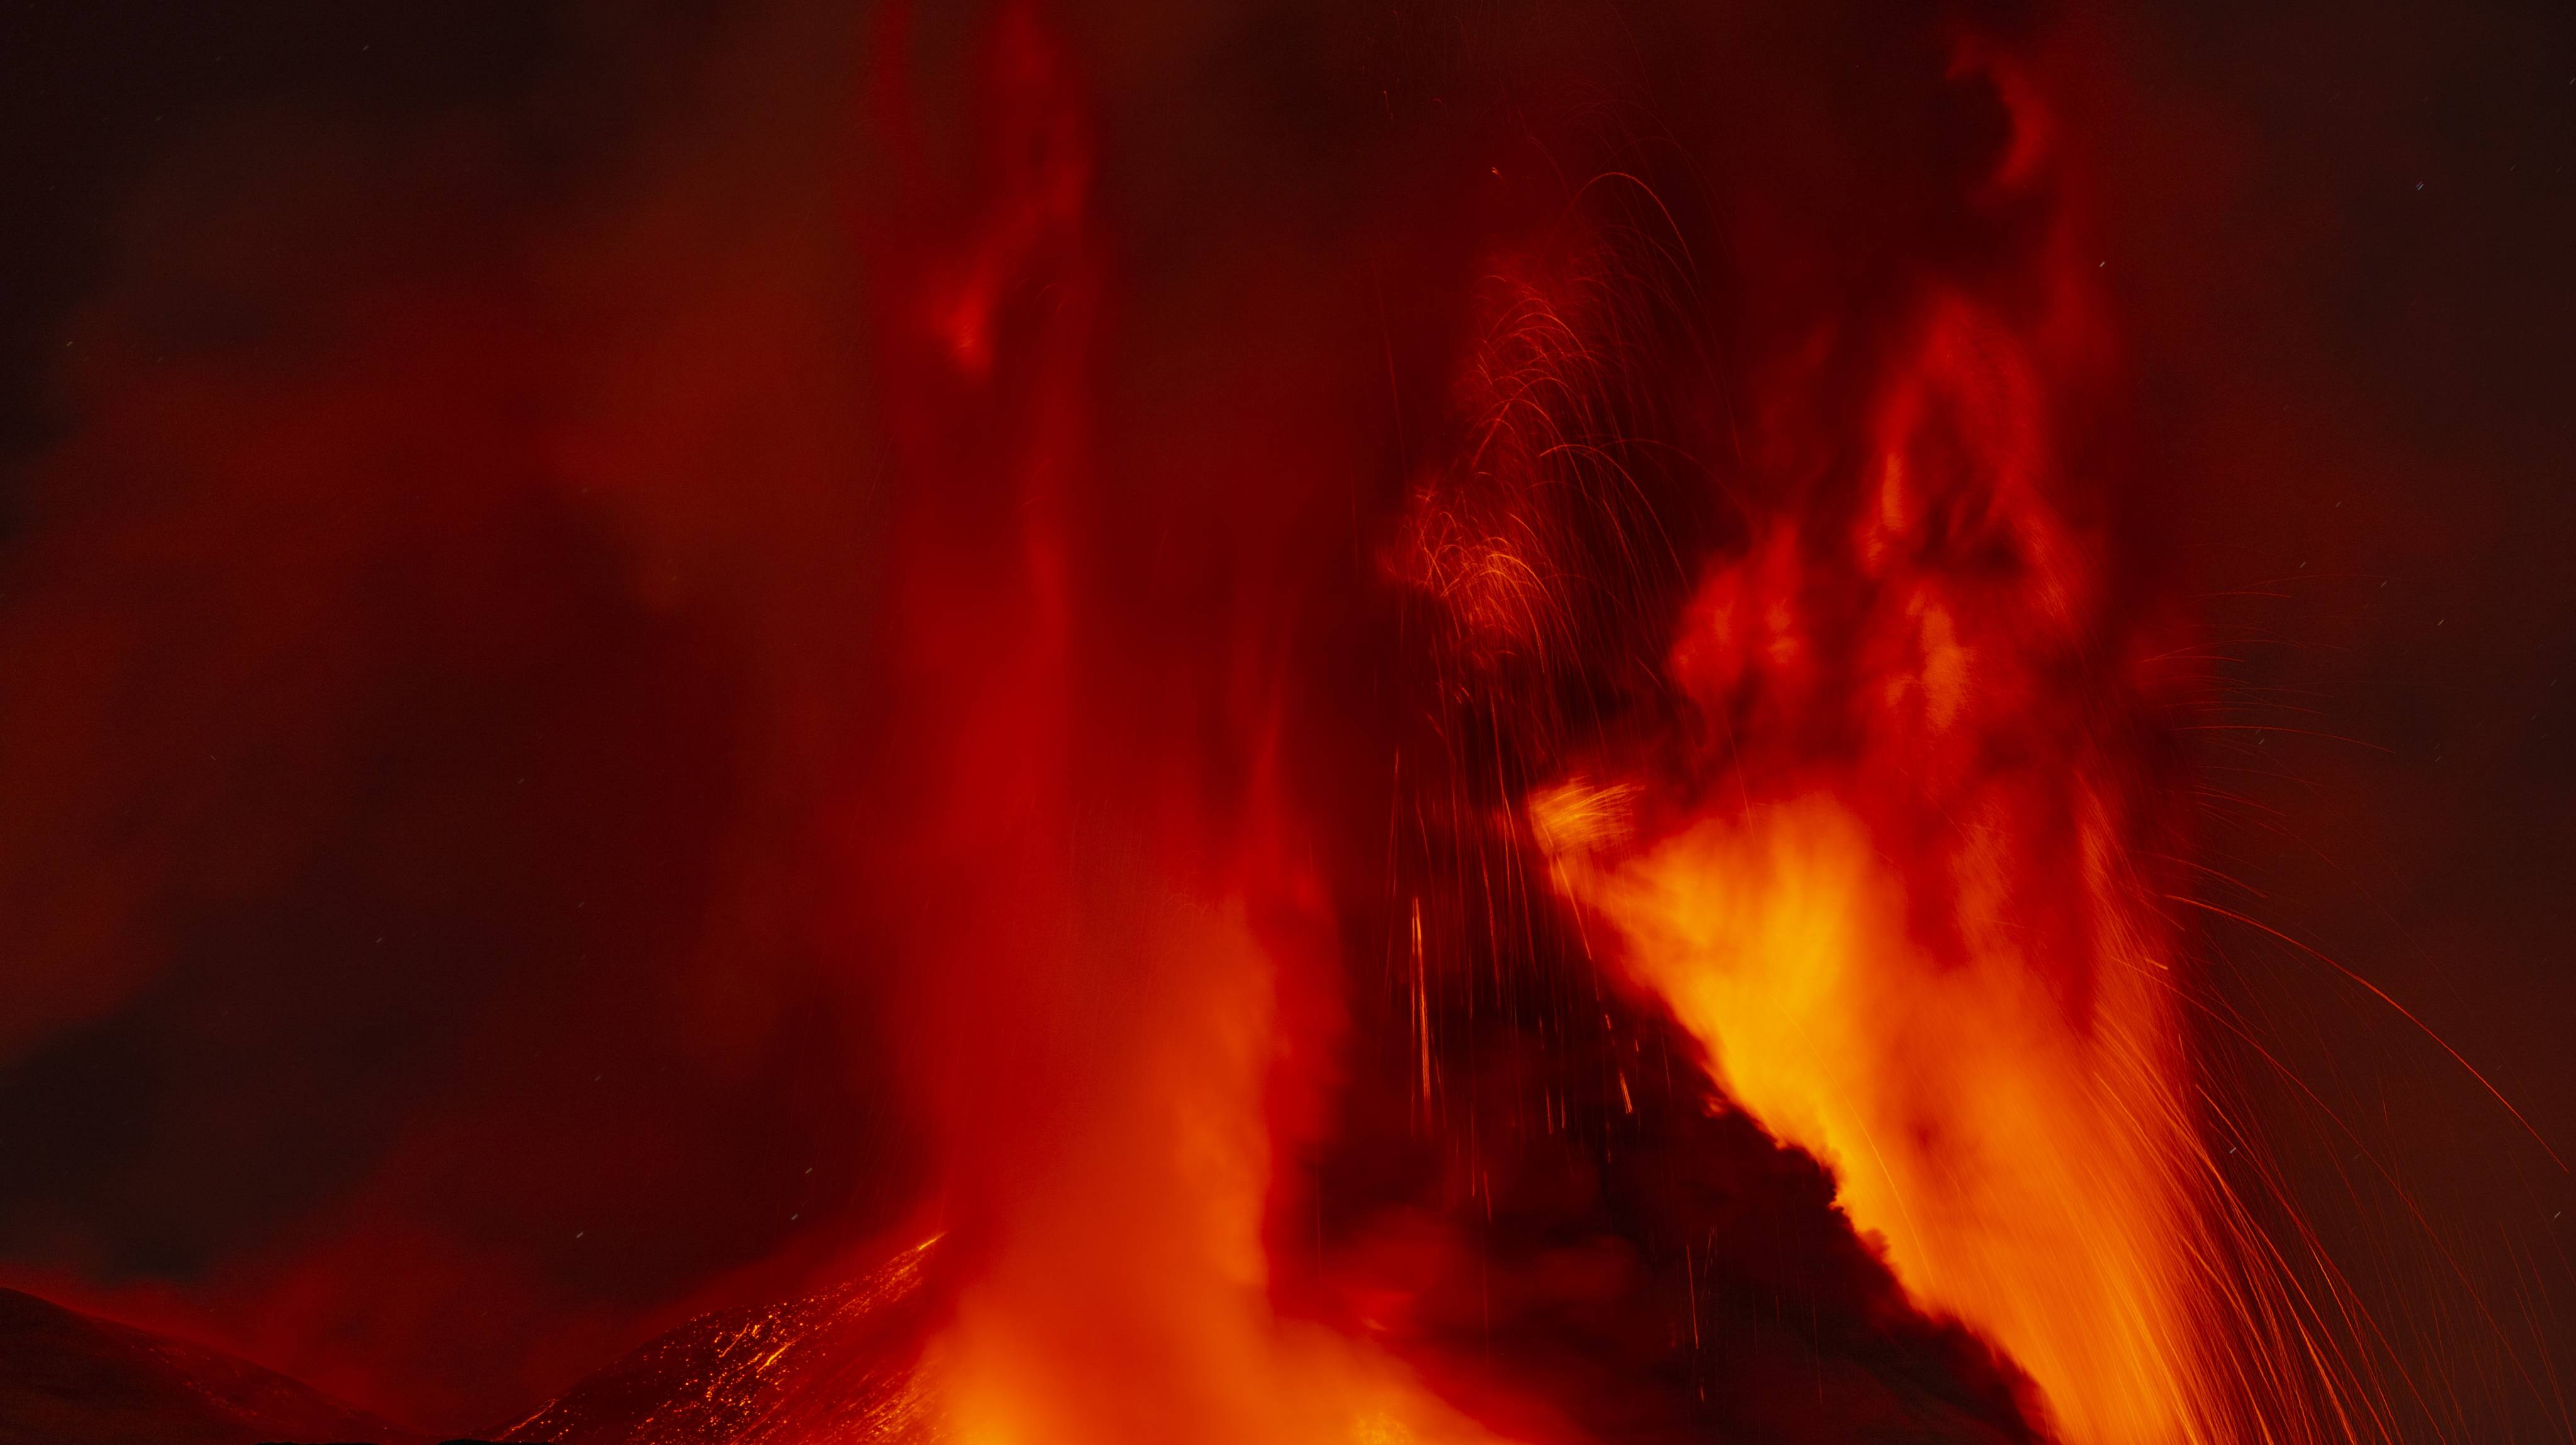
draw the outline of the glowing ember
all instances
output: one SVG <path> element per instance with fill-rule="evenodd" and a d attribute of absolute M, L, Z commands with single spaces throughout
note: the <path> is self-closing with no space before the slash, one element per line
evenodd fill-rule
<path fill-rule="evenodd" d="M 2232 1308 L 2214 1259 L 2172 968 L 2177 955 L 2141 845 L 2158 823 L 2137 747 L 2171 699 L 2153 694 L 2150 646 L 2104 603 L 2091 547 L 2057 507 L 2040 358 L 2026 339 L 1955 299 L 1928 301 L 1919 344 L 1886 381 L 1863 489 L 1763 525 L 1741 560 L 1713 571 L 1686 614 L 1672 665 L 1698 713 L 1695 768 L 1705 796 L 1658 800 L 1652 841 L 1624 847 L 1639 787 L 1569 782 L 1531 800 L 1532 823 L 1570 893 L 1616 924 L 1624 967 L 1692 1030 L 1729 1097 L 1834 1168 L 1853 1223 L 1879 1238 L 1910 1293 L 1987 1334 L 2030 1371 L 2069 1441 L 2111 1444 L 2234 1437 L 2216 1312 Z"/>

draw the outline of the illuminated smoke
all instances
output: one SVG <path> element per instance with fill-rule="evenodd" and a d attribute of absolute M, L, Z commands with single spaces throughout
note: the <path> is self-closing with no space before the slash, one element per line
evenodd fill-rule
<path fill-rule="evenodd" d="M 717 1329 L 681 1437 L 789 1440 L 847 1426 L 771 1398 L 861 1352 L 872 1430 L 972 1442 L 1848 1440 L 2302 1442 L 2383 1426 L 2206 1157 L 2190 959 L 2168 912 L 2185 831 L 2171 730 L 2200 685 L 2177 613 L 2117 532 L 2119 338 L 2081 260 L 2083 174 L 2050 120 L 2044 29 L 2022 15 L 1767 23 L 1696 9 L 1513 14 L 1006 5 L 787 11 L 711 88 L 731 133 L 676 147 L 594 214 L 482 220 L 468 264 L 415 258 L 311 301 L 317 335 L 275 382 L 141 361 L 48 467 L 56 498 L 174 457 L 166 493 L 56 520 L 22 554 L 1 654 L 83 708 L 0 734 L 0 777 L 32 781 L 5 878 L 34 986 L 0 1018 L 10 1045 L 108 1013 L 152 972 L 138 922 L 163 903 L 256 897 L 344 836 L 322 819 L 359 808 L 378 654 L 439 662 L 469 696 L 513 698 L 567 785 L 510 870 L 528 918 L 568 913 L 608 858 L 623 921 L 549 925 L 574 1003 L 490 984 L 458 1037 L 547 1059 L 530 1091 L 577 1092 L 592 999 L 650 1016 L 599 1049 L 678 1064 L 688 1137 L 576 1115 L 528 1126 L 497 1096 L 406 1114 L 402 1146 L 223 1286 L 273 1353 L 348 1388 L 458 1410 L 455 1375 L 501 1369 L 522 1392 L 698 1307 L 830 1287 Z M 819 1134 L 902 1115 L 850 1152 L 886 1181 L 809 1236 L 775 1222 L 619 1294 L 561 1242 L 629 1194 L 719 1214 Z M 226 624 L 157 697 L 189 725 L 90 737 L 121 684 L 80 672 L 191 637 L 201 614 Z M 542 1242 L 489 1242 L 480 1215 L 423 1186 L 458 1151 L 553 1198 Z M 288 759 L 283 791 L 144 806 L 184 744 Z M 674 797 L 635 811 L 572 761 L 618 737 Z M 696 1161 L 777 1098 L 835 1103 L 719 1170 Z M 88 605 L 101 560 L 180 580 L 173 602 Z M 446 1348 L 500 1299 L 539 1321 L 463 1362 Z M 614 682 L 554 695 L 541 659 L 580 652 Z M 438 842 L 445 798 L 402 802 L 397 843 Z M 427 618 L 367 625 L 380 588 Z M 467 868 L 417 909 L 494 884 Z M 528 1424 L 581 1418 L 598 1386 Z"/>

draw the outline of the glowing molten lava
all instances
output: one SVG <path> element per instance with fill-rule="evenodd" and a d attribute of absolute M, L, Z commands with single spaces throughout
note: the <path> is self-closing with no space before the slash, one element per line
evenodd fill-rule
<path fill-rule="evenodd" d="M 2131 854 L 2139 818 L 2121 735 L 2131 713 L 2101 695 L 2137 686 L 2076 534 L 2051 505 L 2036 366 L 2020 337 L 1956 302 L 1935 305 L 1882 403 L 1871 486 L 1846 515 L 1785 520 L 1700 589 L 1673 650 L 1676 676 L 1708 720 L 1712 748 L 1750 739 L 1748 754 L 1713 758 L 1714 797 L 1659 824 L 1652 842 L 1596 867 L 1637 799 L 1572 782 L 1532 800 L 1532 821 L 1576 895 L 1618 925 L 1627 967 L 1700 1039 L 1728 1096 L 1836 1169 L 1843 1206 L 1922 1302 L 1975 1325 L 2031 1373 L 2069 1440 L 2115 1445 L 2212 1437 L 2193 1302 L 2202 1290 L 2194 1138 L 2169 969 L 2173 948 Z"/>
<path fill-rule="evenodd" d="M 1593 920 L 1587 946 L 1690 1030 L 1724 1096 L 1834 1170 L 1839 1204 L 1925 1309 L 1966 1322 L 2029 1374 L 2050 1428 L 2075 1445 L 2311 1437 L 2308 1365 L 2281 1366 L 2308 1343 L 2204 1150 L 2168 901 L 2178 831 L 2166 737 L 2188 689 L 2172 634 L 2121 592 L 2099 479 L 2083 475 L 2067 423 L 2103 370 L 2104 329 L 2061 217 L 2041 227 L 2027 275 L 1986 294 L 1938 282 L 1921 286 L 1872 365 L 1848 451 L 1811 432 L 1822 369 L 1781 368 L 1749 447 L 1783 475 L 1758 479 L 1735 542 L 1702 568 L 1662 656 L 1672 718 L 1640 739 L 1563 748 L 1556 782 L 1530 791 L 1525 816 L 1558 890 Z M 1483 651 L 1558 647 L 1578 589 L 1601 578 L 1552 559 L 1564 531 L 1525 525 L 1564 492 L 1587 495 L 1632 556 L 1641 533 L 1608 487 L 1560 456 L 1600 452 L 1592 399 L 1637 390 L 1614 309 L 1592 307 L 1591 333 L 1533 355 L 1526 324 L 1501 324 L 1487 354 L 1518 358 L 1510 396 L 1443 506 L 1509 516 L 1474 528 L 1510 566 L 1438 538 L 1415 570 Z M 2062 205 L 2062 175 L 2030 88 L 1996 69 L 2015 135 L 1982 192 L 1983 203 Z"/>
<path fill-rule="evenodd" d="M 2035 1381 L 2044 1417 L 2074 1445 L 2233 1439 L 2263 1381 L 2229 1378 L 2234 1279 L 2201 1158 L 2153 855 L 2171 826 L 2155 745 L 2177 686 L 2109 580 L 2095 485 L 2069 475 L 2056 376 L 2091 366 L 2101 337 L 2057 255 L 2008 298 L 1917 282 L 1876 355 L 1856 438 L 1785 402 L 1758 419 L 1730 521 L 1709 473 L 1647 459 L 1640 438 L 1713 413 L 1640 229 L 1677 224 L 1642 183 L 1624 182 L 1621 225 L 1603 200 L 1492 266 L 1453 385 L 1454 434 L 1374 544 L 1383 579 L 1434 608 L 1437 758 L 1412 764 L 1458 781 L 1437 824 L 1455 849 L 1434 917 L 1523 916 L 1524 944 L 1433 955 L 1420 888 L 1404 885 L 1412 1128 L 1438 1113 L 1444 1033 L 1478 1026 L 1479 981 L 1549 949 L 1525 880 L 1546 869 L 1591 929 L 1594 978 L 1628 979 L 1688 1029 L 1724 1097 L 1834 1171 L 1841 1205 L 1923 1311 L 1963 1322 Z M 1349 912 L 1321 858 L 1346 845 L 1285 779 L 1295 589 L 1275 587 L 1311 478 L 1269 514 L 1197 476 L 1106 475 L 1090 374 L 1107 287 L 1085 206 L 1093 145 L 1067 66 L 1025 12 L 1006 11 L 988 51 L 984 192 L 945 198 L 928 184 L 874 234 L 887 297 L 881 346 L 900 495 L 895 520 L 904 852 L 881 866 L 905 942 L 917 1080 L 944 1150 L 956 1307 L 921 1363 L 953 1437 L 979 1445 L 1493 1439 L 1418 1368 L 1408 1325 L 1438 1270 L 1337 1261 L 1307 1160 L 1322 1154 L 1340 1032 Z M 1636 1292 L 1697 1350 L 1704 1228 L 1671 1244 L 1678 1290 Z M 1615 1238 L 1554 1289 L 1606 1300 L 1647 1263 Z M 1470 1129 L 1443 1209 L 1496 1217 L 1485 1141 Z M 1997 206 L 2043 192 L 2027 113 L 1991 181 Z M 1542 1085 L 1537 1112 L 1494 1116 L 1517 1134 L 1575 1134 L 1570 1108 Z M 1643 1045 L 1614 1041 L 1617 1118 L 1637 1115 Z M 1486 1418 L 1550 1421 L 1490 1381 L 1471 1391 Z M 1282 1256 L 1280 1221 L 1313 1209 L 1311 1247 Z M 1316 1319 L 1279 1308 L 1292 1260 Z M 1338 1318 L 1316 1296 L 1374 1301 Z"/>

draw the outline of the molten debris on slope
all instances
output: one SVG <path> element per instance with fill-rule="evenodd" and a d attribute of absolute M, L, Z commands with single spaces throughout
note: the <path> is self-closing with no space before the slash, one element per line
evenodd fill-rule
<path fill-rule="evenodd" d="M 504 1442 L 553 1442 L 557 1445 L 777 1445 L 838 1440 L 893 1444 L 938 1439 L 916 1370 L 933 1316 L 929 1294 L 936 1242 L 905 1252 L 846 1285 L 770 1307 L 719 1312 L 691 1321 L 583 1380 L 564 1396 L 499 1436 Z"/>

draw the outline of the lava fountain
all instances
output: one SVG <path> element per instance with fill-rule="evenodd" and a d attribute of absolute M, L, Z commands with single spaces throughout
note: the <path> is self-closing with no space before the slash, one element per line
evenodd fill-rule
<path fill-rule="evenodd" d="M 1954 295 L 1923 299 L 1916 342 L 1889 367 L 1858 486 L 1765 522 L 1743 555 L 1711 570 L 1672 643 L 1672 676 L 1694 711 L 1680 755 L 1687 781 L 1578 775 L 1532 797 L 1529 820 L 1567 895 L 1605 921 L 1604 961 L 1673 1010 L 1731 1100 L 1832 1167 L 1854 1226 L 1880 1238 L 1898 1278 L 1925 1306 L 1969 1322 L 2029 1371 L 2064 1439 L 2108 1445 L 2237 1439 L 2260 1381 L 2231 1381 L 2233 1292 L 2199 1143 L 2162 860 L 2148 855 L 2170 837 L 2146 725 L 2176 704 L 2168 639 L 2132 628 L 2104 596 L 2097 545 L 2065 512 L 2049 439 L 2048 340 Z"/>
<path fill-rule="evenodd" d="M 1963 1325 L 2021 1372 L 2030 1427 L 2077 1445 L 2308 1439 L 2321 1379 L 2203 1154 L 2166 860 L 2183 847 L 2169 729 L 2195 682 L 2171 620 L 2118 578 L 2107 491 L 2081 454 L 2117 348 L 2075 249 L 2075 191 L 2033 85 L 1992 52 L 1960 43 L 1948 82 L 2000 98 L 2005 135 L 1959 203 L 2018 237 L 1980 277 L 1917 266 L 1865 326 L 1825 322 L 1768 358 L 1738 419 L 1692 306 L 1688 229 L 1646 179 L 1604 172 L 1547 220 L 1482 237 L 1443 430 L 1367 553 L 1437 680 L 1428 773 L 1452 777 L 1442 826 L 1488 866 L 1450 871 L 1434 917 L 1521 910 L 1525 951 L 1554 928 L 1608 996 L 1677 1021 L 1715 1095 L 1831 1170 L 1838 1205 L 1918 1311 Z M 900 885 L 922 1095 L 946 1146 L 955 1318 L 926 1349 L 919 1386 L 960 1441 L 1582 1439 L 1570 1415 L 1399 1326 L 1408 1292 L 1331 1249 L 1283 1254 L 1281 1220 L 1329 1205 L 1297 1161 L 1325 1159 L 1345 1022 L 1324 999 L 1350 983 L 1334 821 L 1300 802 L 1295 589 L 1312 480 L 1287 479 L 1272 503 L 1171 492 L 1149 503 L 1232 576 L 1184 615 L 1139 583 L 1095 427 L 1109 275 L 1091 195 L 1096 133 L 1072 63 L 1033 10 L 1006 8 L 984 42 L 976 191 L 943 194 L 913 154 L 904 220 L 871 229 L 896 471 L 902 851 L 880 865 Z M 1446 1078 L 1420 887 L 1403 886 L 1411 1119 L 1431 1119 Z M 1725 412 L 1733 464 L 1685 459 Z M 1336 1294 L 1378 1301 L 1355 1315 L 1281 1304 Z M 898 135 L 909 98 L 893 73 L 880 84 Z M 1490 943 L 1464 967 L 1509 971 L 1509 950 Z"/>
<path fill-rule="evenodd" d="M 246 1354 L 427 1418 L 521 1413 L 581 1363 L 686 1320 L 504 1433 L 560 1445 L 1319 1445 L 1849 1445 L 2322 1445 L 2449 1418 L 2353 1360 L 2404 1365 L 2256 1148 L 2210 1030 L 2236 1027 L 2197 959 L 2190 728 L 2215 689 L 2175 558 L 2095 226 L 2089 151 L 2124 70 L 2028 0 L 1808 7 L 1609 0 L 766 1 L 612 23 L 629 136 L 571 92 L 527 99 L 524 137 L 459 128 L 379 166 L 365 142 L 222 225 L 175 192 L 151 260 L 63 347 L 86 413 L 34 469 L 0 597 L 0 671 L 55 703 L 0 716 L 8 929 L 27 995 L 3 1029 L 60 1183 L 9 1207 L 7 1252 L 231 1304 Z M 47 1098 L 135 1075 L 94 1105 L 213 1188 L 186 1208 Z M 326 1129 L 283 1105 L 371 1060 L 391 1022 L 418 1033 Z M 195 1069 L 257 1076 L 201 1114 L 174 1107 Z M 145 1344 L 20 1307 L 132 1365 Z M 321 1038 L 300 1074 L 257 1058 L 272 1035 Z M 291 1006 L 315 978 L 368 985 L 309 1015 Z M 236 1114 L 292 1168 L 232 1148 Z"/>

